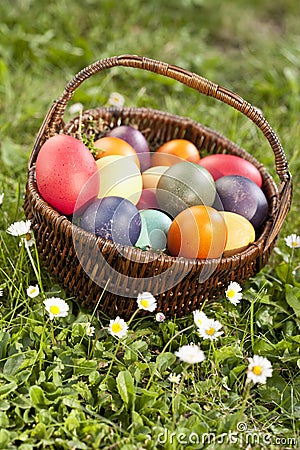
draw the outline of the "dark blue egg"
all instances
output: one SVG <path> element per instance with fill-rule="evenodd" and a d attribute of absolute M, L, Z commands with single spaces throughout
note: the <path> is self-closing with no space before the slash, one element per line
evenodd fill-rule
<path fill-rule="evenodd" d="M 139 237 L 141 229 L 141 220 L 139 212 L 134 204 L 128 200 L 117 196 L 111 196 L 99 199 L 98 199 L 89 205 L 82 215 L 80 222 L 80 226 L 87 231 L 92 233 L 100 237 L 111 240 L 116 243 L 131 246 L 135 245 Z"/>

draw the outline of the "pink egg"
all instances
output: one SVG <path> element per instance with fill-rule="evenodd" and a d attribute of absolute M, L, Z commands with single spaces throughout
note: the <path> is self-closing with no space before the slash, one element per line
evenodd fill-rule
<path fill-rule="evenodd" d="M 156 195 L 156 189 L 143 189 L 142 192 L 140 199 L 136 206 L 139 210 L 150 209 L 159 209 L 159 206 L 157 202 Z"/>
<path fill-rule="evenodd" d="M 262 177 L 259 171 L 253 164 L 246 160 L 240 157 L 235 155 L 225 154 L 215 154 L 204 157 L 200 160 L 198 164 L 205 168 L 210 172 L 213 177 L 215 181 L 223 176 L 232 175 L 238 175 L 243 176 L 250 179 L 254 182 L 260 187 L 262 186 Z"/>

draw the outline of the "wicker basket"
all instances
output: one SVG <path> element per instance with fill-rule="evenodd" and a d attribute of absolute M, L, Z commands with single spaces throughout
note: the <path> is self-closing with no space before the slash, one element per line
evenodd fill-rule
<path fill-rule="evenodd" d="M 31 220 L 41 262 L 49 272 L 64 288 L 69 295 L 77 299 L 81 305 L 90 308 L 96 307 L 111 317 L 118 315 L 127 319 L 136 309 L 136 298 L 139 292 L 151 291 L 158 299 L 158 310 L 169 316 L 183 316 L 199 307 L 204 299 L 212 300 L 224 294 L 224 289 L 231 280 L 242 282 L 255 275 L 267 262 L 290 207 L 292 191 L 291 177 L 283 149 L 276 135 L 261 113 L 238 95 L 198 75 L 178 67 L 139 56 L 125 55 L 100 60 L 83 69 L 66 86 L 64 92 L 52 105 L 38 133 L 28 164 L 28 176 L 24 208 L 27 219 Z M 184 138 L 193 142 L 201 150 L 211 153 L 227 153 L 240 156 L 254 164 L 259 170 L 263 179 L 263 189 L 269 204 L 269 215 L 254 243 L 245 250 L 232 256 L 214 260 L 175 258 L 162 253 L 155 253 L 131 247 L 123 247 L 103 238 L 98 238 L 73 224 L 69 218 L 61 215 L 45 202 L 39 194 L 35 180 L 35 162 L 41 146 L 49 137 L 62 132 L 76 136 L 82 123 L 87 133 L 91 130 L 100 136 L 104 126 L 111 128 L 122 124 L 135 126 L 144 133 L 152 150 L 172 138 Z M 255 123 L 267 139 L 275 157 L 276 171 L 280 179 L 278 187 L 265 167 L 244 150 L 220 134 L 192 120 L 147 108 L 98 108 L 83 112 L 82 118 L 76 118 L 65 125 L 63 114 L 76 89 L 85 80 L 97 73 L 116 66 L 124 66 L 153 72 L 176 80 L 201 93 L 224 102 L 242 113 Z"/>

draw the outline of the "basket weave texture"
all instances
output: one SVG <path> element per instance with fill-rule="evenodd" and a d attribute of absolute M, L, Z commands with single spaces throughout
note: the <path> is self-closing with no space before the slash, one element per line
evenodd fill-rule
<path fill-rule="evenodd" d="M 258 273 L 267 263 L 291 204 L 292 181 L 284 151 L 278 138 L 260 111 L 233 92 L 202 77 L 181 68 L 140 56 L 125 55 L 100 60 L 83 69 L 68 83 L 61 97 L 54 101 L 47 114 L 36 138 L 28 165 L 28 175 L 24 206 L 25 216 L 31 221 L 41 262 L 52 276 L 62 285 L 69 295 L 75 298 L 82 306 L 99 309 L 111 317 L 119 315 L 127 319 L 136 309 L 136 298 L 139 292 L 148 291 L 155 295 L 158 301 L 158 310 L 170 317 L 186 315 L 200 306 L 204 299 L 212 300 L 225 293 L 224 289 L 231 280 L 241 283 Z M 38 191 L 35 179 L 35 162 L 42 144 L 51 136 L 62 133 L 78 136 L 82 130 L 87 133 L 92 132 L 101 137 L 105 128 L 110 129 L 120 125 L 136 126 L 145 135 L 151 150 L 174 138 L 186 138 L 207 153 L 226 153 L 240 156 L 255 165 L 262 175 L 264 192 L 269 204 L 269 216 L 259 232 L 255 242 L 245 250 L 232 256 L 214 260 L 175 258 L 162 253 L 155 253 L 131 247 L 123 247 L 105 239 L 93 235 L 74 225 L 70 219 L 60 214 L 44 201 Z M 278 187 L 263 165 L 247 152 L 220 134 L 190 119 L 147 108 L 100 108 L 84 111 L 82 117 L 74 119 L 65 125 L 63 118 L 64 112 L 75 91 L 83 81 L 97 73 L 116 66 L 122 66 L 149 71 L 171 78 L 191 87 L 199 93 L 212 97 L 229 105 L 242 113 L 255 123 L 265 136 L 274 154 L 275 167 L 279 178 Z"/>

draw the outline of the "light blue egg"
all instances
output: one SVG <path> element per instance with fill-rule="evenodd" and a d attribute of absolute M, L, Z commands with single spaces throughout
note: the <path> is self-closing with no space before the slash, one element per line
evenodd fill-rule
<path fill-rule="evenodd" d="M 153 209 L 145 210 L 140 210 L 141 224 L 141 231 L 138 240 L 135 245 L 143 249 L 144 250 L 148 249 L 157 250 L 165 250 L 167 243 L 167 237 L 168 231 L 172 222 L 169 216 L 162 212 L 158 210 Z"/>

